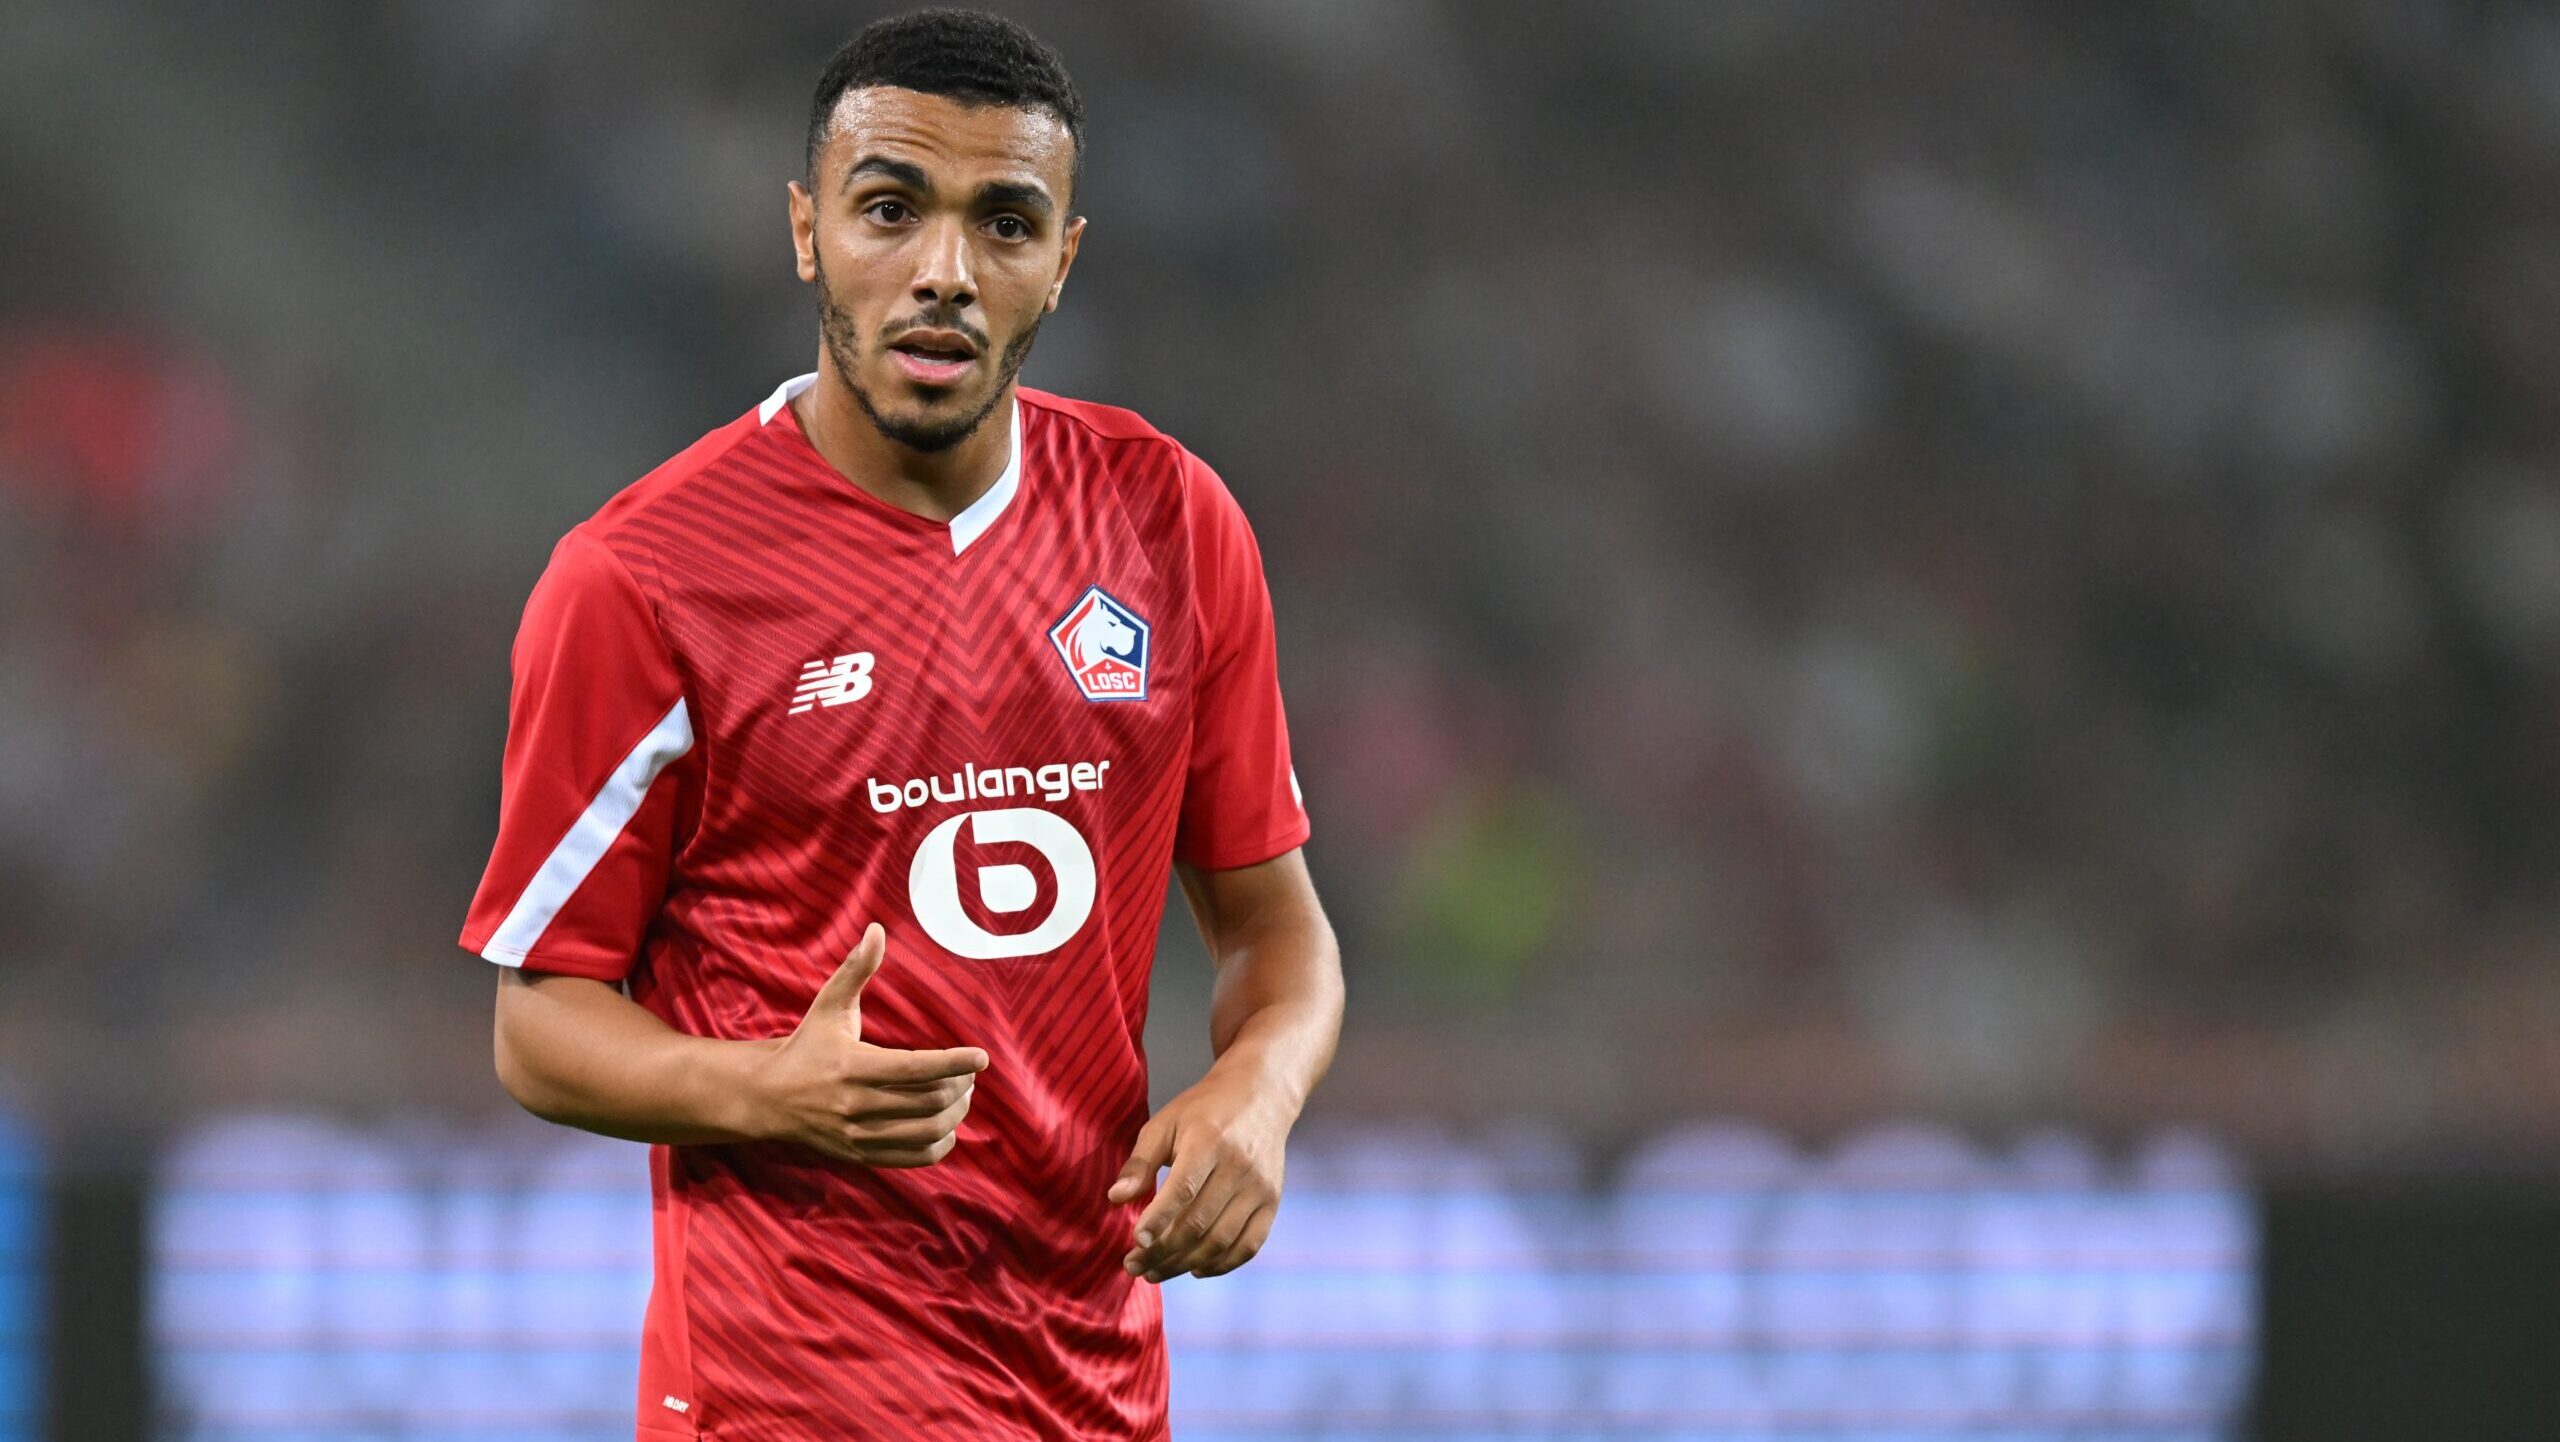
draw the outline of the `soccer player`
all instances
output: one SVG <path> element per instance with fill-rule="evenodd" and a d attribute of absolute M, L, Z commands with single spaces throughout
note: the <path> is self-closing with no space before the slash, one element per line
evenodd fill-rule
<path fill-rule="evenodd" d="M 1273 1225 L 1288 1132 L 1333 1052 L 1343 1001 L 1338 951 L 1299 854 L 1309 829 L 1293 779 L 1259 550 L 1236 503 L 1209 466 L 1129 412 L 1019 388 L 1015 376 L 1078 253 L 1081 102 L 1055 54 L 1007 20 L 935 10 L 873 24 L 830 61 L 813 99 L 805 179 L 788 187 L 799 275 L 817 294 L 817 365 L 621 492 L 558 543 L 516 638 L 499 833 L 461 942 L 499 966 L 495 1065 L 511 1095 L 543 1118 L 652 1144 L 656 1280 L 643 1330 L 640 1438 L 1158 1438 L 1167 1431 L 1159 1281 L 1227 1272 L 1252 1257 Z M 1150 1118 L 1142 1026 L 1168 868 L 1176 872 L 1217 965 L 1208 1074 Z"/>

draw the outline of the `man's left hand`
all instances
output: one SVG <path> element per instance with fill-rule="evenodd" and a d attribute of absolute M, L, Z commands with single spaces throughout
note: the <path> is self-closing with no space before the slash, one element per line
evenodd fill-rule
<path fill-rule="evenodd" d="M 1171 1169 L 1136 1223 L 1134 1247 L 1123 1260 L 1128 1272 L 1158 1284 L 1186 1271 L 1199 1278 L 1215 1277 L 1240 1267 L 1260 1250 L 1274 1222 L 1282 1186 L 1286 1141 L 1297 1112 L 1269 1087 L 1257 1087 L 1242 1073 L 1221 1074 L 1215 1066 L 1203 1080 L 1174 1098 L 1141 1128 L 1130 1159 L 1106 1194 L 1112 1203 L 1130 1203 L 1144 1194 L 1161 1166 Z"/>

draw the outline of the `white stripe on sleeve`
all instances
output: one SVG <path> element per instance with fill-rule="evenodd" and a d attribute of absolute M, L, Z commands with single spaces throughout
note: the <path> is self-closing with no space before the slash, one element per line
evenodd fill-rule
<path fill-rule="evenodd" d="M 694 740 L 687 705 L 682 698 L 625 757 L 571 829 L 549 855 L 481 953 L 486 960 L 505 966 L 520 966 L 556 916 L 635 815 L 658 775 L 692 748 Z"/>

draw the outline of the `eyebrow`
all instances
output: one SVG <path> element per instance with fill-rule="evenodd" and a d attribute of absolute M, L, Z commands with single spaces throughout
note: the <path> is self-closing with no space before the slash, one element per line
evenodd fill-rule
<path fill-rule="evenodd" d="M 1044 189 L 1036 185 L 1016 182 L 989 182 L 980 186 L 975 197 L 978 207 L 1011 206 L 1035 212 L 1043 216 L 1053 213 L 1054 205 Z"/>
<path fill-rule="evenodd" d="M 978 207 L 1012 206 L 1035 212 L 1044 217 L 1054 213 L 1055 205 L 1043 187 L 1030 183 L 1006 181 L 992 181 L 979 186 L 974 200 Z M 858 160 L 847 171 L 843 188 L 850 191 L 859 177 L 869 173 L 883 176 L 923 195 L 932 195 L 934 188 L 925 170 L 914 163 L 879 155 L 869 155 Z"/>
<path fill-rule="evenodd" d="M 920 192 L 928 193 L 933 189 L 924 170 L 913 163 L 872 154 L 859 160 L 847 170 L 844 188 L 850 189 L 857 177 L 867 173 L 880 174 Z"/>

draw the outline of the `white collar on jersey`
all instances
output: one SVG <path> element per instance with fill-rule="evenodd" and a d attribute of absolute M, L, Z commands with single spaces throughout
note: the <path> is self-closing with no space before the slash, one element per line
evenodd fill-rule
<path fill-rule="evenodd" d="M 1018 401 L 1012 405 L 1008 462 L 995 484 L 947 523 L 955 557 L 982 536 L 1010 505 L 1019 488 L 1022 461 L 1022 427 Z M 759 425 L 769 424 L 783 406 L 816 384 L 816 371 L 785 380 L 759 407 Z"/>

